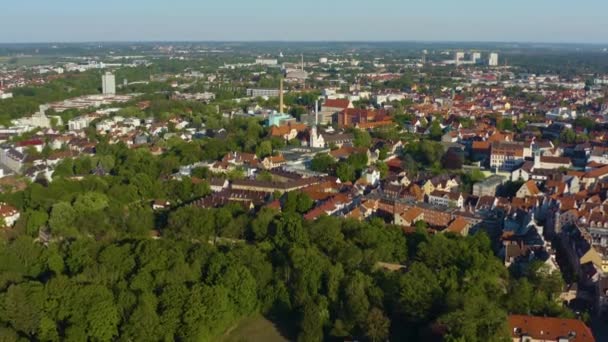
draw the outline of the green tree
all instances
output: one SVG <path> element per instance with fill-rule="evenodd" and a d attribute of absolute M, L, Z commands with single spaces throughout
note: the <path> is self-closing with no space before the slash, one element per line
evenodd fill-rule
<path fill-rule="evenodd" d="M 324 153 L 320 153 L 315 155 L 311 162 L 311 169 L 314 171 L 326 173 L 330 172 L 330 170 L 332 170 L 336 164 L 335 160 L 329 155 Z"/>
<path fill-rule="evenodd" d="M 340 163 L 337 168 L 336 173 L 337 177 L 343 182 L 352 182 L 354 181 L 356 177 L 356 173 L 355 169 L 351 164 L 345 163 Z"/>
<path fill-rule="evenodd" d="M 373 342 L 385 341 L 389 338 L 390 321 L 385 315 L 381 309 L 373 307 L 369 312 L 367 316 L 364 324 L 364 328 L 366 332 L 366 336 Z"/>
<path fill-rule="evenodd" d="M 365 130 L 355 130 L 354 133 L 354 145 L 357 147 L 368 148 L 370 147 L 372 143 L 372 139 L 370 133 Z"/>
<path fill-rule="evenodd" d="M 73 224 L 77 214 L 76 210 L 74 210 L 70 204 L 65 202 L 59 202 L 52 207 L 52 208 L 49 220 L 49 225 L 51 229 L 51 233 L 55 234 L 59 236 L 72 237 L 78 234 Z"/>
<path fill-rule="evenodd" d="M 256 153 L 259 158 L 264 158 L 268 156 L 272 155 L 273 149 L 271 141 L 266 140 L 264 141 L 263 141 L 258 145 L 256 149 Z"/>
<path fill-rule="evenodd" d="M 432 122 L 429 129 L 429 135 L 432 140 L 434 140 L 439 141 L 443 135 L 443 131 L 440 125 L 439 119 L 436 119 L 432 121 Z"/>

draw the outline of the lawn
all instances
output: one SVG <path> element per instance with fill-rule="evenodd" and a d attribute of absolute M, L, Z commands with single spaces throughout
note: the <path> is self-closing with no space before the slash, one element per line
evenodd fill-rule
<path fill-rule="evenodd" d="M 230 330 L 220 338 L 220 342 L 254 342 L 258 341 L 271 342 L 287 342 L 289 340 L 281 335 L 275 324 L 261 315 L 256 315 L 242 320 L 235 327 Z"/>

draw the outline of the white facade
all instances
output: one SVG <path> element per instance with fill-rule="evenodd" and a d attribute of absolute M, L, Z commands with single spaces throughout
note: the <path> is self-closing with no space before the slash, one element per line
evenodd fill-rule
<path fill-rule="evenodd" d="M 577 115 L 577 113 L 575 110 L 571 110 L 565 107 L 560 107 L 562 108 L 556 108 L 550 111 L 545 114 L 545 117 L 550 120 L 572 120 L 576 119 Z"/>
<path fill-rule="evenodd" d="M 449 207 L 455 207 L 460 208 L 464 207 L 464 199 L 461 194 L 445 193 L 433 193 L 428 196 L 428 202 L 433 205 Z"/>
<path fill-rule="evenodd" d="M 456 52 L 455 55 L 455 61 L 457 65 L 463 61 L 464 61 L 465 55 L 465 53 L 463 52 Z"/>
<path fill-rule="evenodd" d="M 51 128 L 51 118 L 46 116 L 45 112 L 49 107 L 45 105 L 40 105 L 40 110 L 36 113 L 29 117 L 24 117 L 11 122 L 17 126 L 29 126 L 33 128 Z M 62 117 L 56 116 L 51 117 L 56 120 L 57 125 L 63 125 L 61 118 Z"/>
<path fill-rule="evenodd" d="M 490 165 L 492 169 L 496 169 L 502 171 L 509 171 L 509 172 L 513 170 L 524 162 L 524 157 L 520 155 L 514 154 L 507 154 L 499 153 L 497 154 L 491 154 L 491 158 Z"/>
<path fill-rule="evenodd" d="M 81 130 L 87 128 L 90 123 L 90 121 L 89 117 L 85 116 L 79 116 L 68 121 L 68 127 L 70 131 L 74 131 Z"/>
<path fill-rule="evenodd" d="M 311 130 L 310 137 L 310 147 L 316 148 L 320 148 L 325 147 L 325 141 L 322 135 L 321 134 L 317 134 L 317 126 L 313 126 Z"/>
<path fill-rule="evenodd" d="M 102 77 L 102 90 L 104 95 L 112 95 L 116 94 L 115 76 L 110 72 L 106 72 Z"/>
<path fill-rule="evenodd" d="M 499 61 L 498 57 L 499 59 L 498 53 L 492 53 L 489 55 L 488 64 L 490 66 L 498 66 Z"/>
<path fill-rule="evenodd" d="M 277 59 L 269 59 L 259 58 L 257 59 L 255 64 L 272 66 L 273 65 L 277 65 L 278 63 Z"/>
<path fill-rule="evenodd" d="M 481 53 L 479 52 L 473 52 L 472 55 L 472 59 L 473 63 L 477 63 L 480 59 L 481 61 Z"/>

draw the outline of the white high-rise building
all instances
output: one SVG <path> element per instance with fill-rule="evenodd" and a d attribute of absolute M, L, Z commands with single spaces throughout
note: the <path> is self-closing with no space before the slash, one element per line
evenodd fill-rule
<path fill-rule="evenodd" d="M 463 52 L 456 52 L 455 55 L 455 63 L 458 64 L 459 64 L 464 61 L 465 55 L 465 53 Z"/>
<path fill-rule="evenodd" d="M 102 77 L 102 90 L 104 95 L 114 95 L 116 94 L 115 75 L 110 72 L 106 72 Z"/>
<path fill-rule="evenodd" d="M 477 63 L 480 59 L 481 61 L 481 53 L 479 52 L 473 52 L 472 54 L 472 58 L 471 58 L 473 63 Z"/>
<path fill-rule="evenodd" d="M 499 61 L 498 58 L 498 53 L 491 53 L 489 56 L 488 65 L 491 66 L 498 66 Z"/>

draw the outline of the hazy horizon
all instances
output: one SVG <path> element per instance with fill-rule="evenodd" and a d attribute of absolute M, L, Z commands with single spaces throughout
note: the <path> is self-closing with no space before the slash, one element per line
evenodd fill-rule
<path fill-rule="evenodd" d="M 59 0 L 54 2 L 40 1 L 35 6 L 30 2 L 12 3 L 0 12 L 0 43 L 70 43 L 93 42 L 194 42 L 202 41 L 231 42 L 283 41 L 288 42 L 368 42 L 372 41 L 387 42 L 451 42 L 608 44 L 608 25 L 603 25 L 603 15 L 608 9 L 608 3 L 597 0 L 582 0 L 575 3 L 563 0 L 539 0 L 532 2 L 521 0 L 497 3 L 492 1 L 468 0 L 457 2 L 443 0 L 409 3 L 387 0 L 372 2 L 337 0 L 328 3 L 317 0 L 296 3 L 271 0 L 253 2 L 242 0 L 226 0 L 219 2 L 203 3 L 192 0 L 176 0 L 172 2 L 134 0 L 128 2 L 113 0 L 84 4 L 74 0 Z"/>

